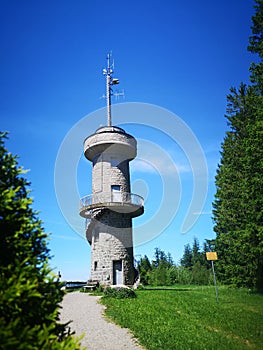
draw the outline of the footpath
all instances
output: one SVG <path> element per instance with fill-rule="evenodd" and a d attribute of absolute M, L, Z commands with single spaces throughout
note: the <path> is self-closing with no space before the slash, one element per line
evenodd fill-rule
<path fill-rule="evenodd" d="M 107 320 L 103 314 L 105 307 L 97 302 L 100 297 L 92 296 L 86 293 L 72 292 L 65 295 L 61 306 L 60 317 L 61 322 L 64 323 L 71 321 L 70 326 L 71 330 L 75 332 L 77 336 L 85 334 L 84 338 L 81 341 L 82 346 L 87 348 L 87 350 L 144 350 L 138 344 L 128 329 L 122 328 Z"/>

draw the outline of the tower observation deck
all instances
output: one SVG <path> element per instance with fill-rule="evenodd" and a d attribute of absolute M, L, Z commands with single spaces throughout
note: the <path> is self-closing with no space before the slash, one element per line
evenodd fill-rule
<path fill-rule="evenodd" d="M 131 193 L 130 180 L 129 162 L 135 158 L 137 153 L 137 143 L 135 138 L 127 133 L 122 128 L 111 125 L 111 102 L 110 97 L 112 93 L 111 86 L 119 80 L 111 78 L 113 71 L 110 62 L 110 54 L 107 59 L 108 64 L 107 68 L 103 71 L 106 76 L 107 100 L 107 117 L 108 125 L 100 128 L 93 134 L 87 137 L 84 141 L 84 156 L 93 163 L 92 172 L 92 193 L 80 199 L 80 207 L 79 212 L 82 217 L 86 218 L 86 237 L 91 246 L 91 280 L 100 282 L 103 285 L 123 284 L 128 285 L 133 285 L 135 280 L 136 272 L 134 266 L 132 229 L 132 218 L 142 215 L 144 211 L 144 201 L 142 197 L 137 194 Z"/>

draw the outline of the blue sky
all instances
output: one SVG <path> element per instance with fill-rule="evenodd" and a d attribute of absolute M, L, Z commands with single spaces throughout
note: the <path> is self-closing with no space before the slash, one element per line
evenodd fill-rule
<path fill-rule="evenodd" d="M 131 166 L 133 191 L 145 196 L 145 215 L 134 220 L 136 243 L 140 227 L 147 229 L 145 242 L 135 244 L 135 256 L 147 254 L 152 259 L 155 246 L 171 254 L 177 263 L 181 257 L 186 243 L 192 243 L 194 236 L 202 243 L 205 238 L 214 238 L 211 210 L 215 191 L 214 182 L 215 171 L 220 158 L 219 150 L 227 128 L 225 117 L 226 97 L 231 86 L 238 86 L 241 81 L 248 82 L 250 64 L 254 57 L 246 51 L 250 29 L 254 2 L 249 0 L 195 1 L 102 1 L 67 0 L 59 1 L 1 1 L 0 26 L 1 39 L 0 74 L 0 109 L 1 129 L 11 132 L 7 146 L 12 153 L 20 155 L 20 164 L 31 171 L 26 176 L 31 182 L 34 209 L 39 210 L 46 231 L 52 233 L 49 245 L 53 256 L 52 265 L 56 270 L 60 270 L 64 279 L 88 279 L 90 267 L 90 248 L 84 238 L 84 222 L 82 234 L 70 226 L 57 201 L 54 180 L 55 165 L 59 149 L 66 135 L 83 123 L 86 129 L 79 130 L 79 138 L 74 150 L 68 149 L 66 164 L 70 165 L 71 158 L 78 157 L 77 169 L 73 169 L 76 179 L 76 184 L 80 197 L 90 193 L 91 167 L 81 154 L 83 138 L 93 132 L 103 123 L 105 100 L 100 98 L 105 92 L 105 83 L 102 71 L 106 64 L 106 54 L 112 50 L 115 63 L 115 74 L 120 80 L 119 88 L 125 90 L 125 98 L 113 103 L 121 103 L 113 107 L 113 123 L 120 123 L 125 129 L 139 140 L 138 158 Z M 208 188 L 206 200 L 201 211 L 195 214 L 198 220 L 185 234 L 181 230 L 191 199 L 194 188 L 193 172 L 184 150 L 166 130 L 173 132 L 174 124 L 167 125 L 166 110 L 177 115 L 194 134 L 204 152 L 208 171 Z M 72 215 L 80 225 L 77 203 L 70 203 L 66 195 L 71 183 L 67 182 L 69 168 L 62 166 L 60 176 L 61 187 L 65 194 L 64 200 L 69 202 Z M 151 123 L 151 108 L 145 105 L 145 113 L 150 113 L 141 117 L 129 114 L 134 102 L 144 109 L 142 104 L 152 104 L 161 113 L 156 118 L 160 128 L 153 128 Z M 163 205 L 172 209 L 175 215 L 170 223 L 157 209 Z M 151 234 L 157 226 L 154 219 L 164 224 L 165 229 L 153 238 Z M 168 203 L 163 195 L 163 183 L 170 189 Z M 174 204 L 170 200 L 174 194 Z M 118 116 L 123 111 L 125 115 Z"/>

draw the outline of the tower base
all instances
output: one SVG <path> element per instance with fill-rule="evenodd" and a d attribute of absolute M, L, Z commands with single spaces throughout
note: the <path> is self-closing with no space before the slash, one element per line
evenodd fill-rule
<path fill-rule="evenodd" d="M 133 250 L 132 231 L 132 219 L 126 214 L 115 212 L 108 209 L 105 209 L 97 212 L 87 229 L 87 237 L 91 245 L 92 250 L 91 265 L 91 280 L 96 281 L 103 285 L 126 285 L 131 286 L 134 284 L 136 273 L 134 266 Z"/>

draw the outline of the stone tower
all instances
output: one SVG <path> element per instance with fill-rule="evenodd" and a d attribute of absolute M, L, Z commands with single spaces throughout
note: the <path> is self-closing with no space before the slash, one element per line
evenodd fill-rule
<path fill-rule="evenodd" d="M 120 284 L 133 285 L 135 278 L 136 272 L 134 268 L 133 245 L 132 230 L 132 218 L 141 215 L 144 210 L 143 198 L 138 195 L 131 193 L 130 182 L 129 162 L 136 157 L 137 149 L 137 143 L 134 137 L 126 133 L 123 129 L 111 125 L 111 85 L 118 83 L 118 80 L 112 78 L 112 69 L 110 63 L 110 57 L 108 54 L 107 61 L 107 68 L 103 72 L 106 77 L 107 97 L 108 125 L 100 128 L 93 134 L 87 137 L 84 142 L 84 153 L 86 158 L 93 163 L 92 176 L 92 194 L 81 199 L 80 204 L 80 215 L 86 219 L 86 237 L 91 246 L 91 280 L 98 281 L 104 285 L 115 285 Z"/>

